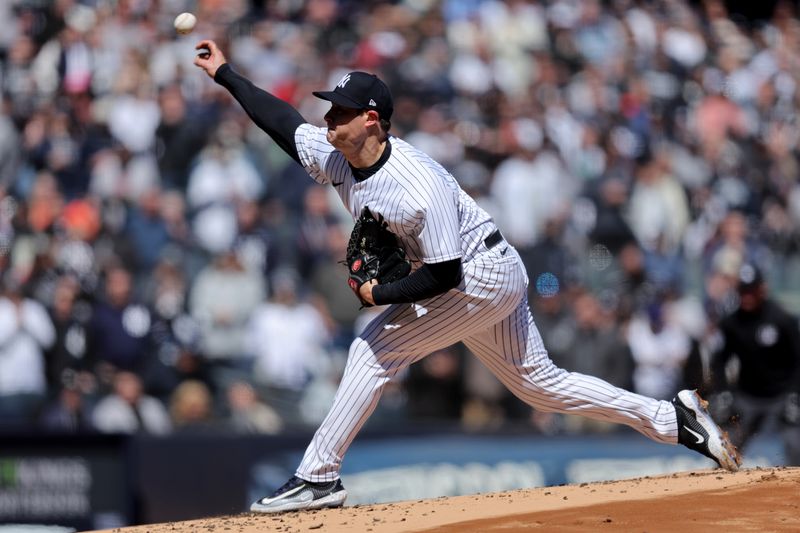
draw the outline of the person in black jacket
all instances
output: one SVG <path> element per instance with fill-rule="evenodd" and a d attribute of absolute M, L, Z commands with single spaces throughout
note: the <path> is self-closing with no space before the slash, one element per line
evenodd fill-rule
<path fill-rule="evenodd" d="M 800 464 L 800 411 L 797 400 L 800 389 L 800 327 L 797 318 L 788 312 L 769 296 L 767 285 L 760 270 L 752 264 L 746 263 L 740 268 L 738 283 L 739 307 L 719 323 L 723 340 L 722 347 L 713 360 L 714 387 L 718 392 L 717 403 L 728 404 L 729 410 L 724 414 L 723 428 L 727 430 L 736 446 L 742 449 L 759 430 L 780 427 L 784 437 L 788 464 Z M 729 382 L 725 375 L 729 364 L 734 357 L 739 360 L 738 378 Z"/>

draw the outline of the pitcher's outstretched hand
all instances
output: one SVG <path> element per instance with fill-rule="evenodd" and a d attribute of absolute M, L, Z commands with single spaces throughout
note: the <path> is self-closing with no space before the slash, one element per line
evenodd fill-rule
<path fill-rule="evenodd" d="M 194 60 L 194 64 L 202 69 L 213 79 L 219 67 L 228 61 L 227 60 L 214 41 L 205 39 L 199 42 L 194 48 L 200 51 Z"/>

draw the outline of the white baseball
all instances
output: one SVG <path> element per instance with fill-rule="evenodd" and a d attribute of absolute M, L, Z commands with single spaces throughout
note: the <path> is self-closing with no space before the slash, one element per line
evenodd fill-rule
<path fill-rule="evenodd" d="M 195 26 L 197 21 L 196 17 L 191 13 L 185 12 L 180 14 L 175 18 L 174 22 L 174 26 L 178 34 L 188 34 L 192 32 Z"/>

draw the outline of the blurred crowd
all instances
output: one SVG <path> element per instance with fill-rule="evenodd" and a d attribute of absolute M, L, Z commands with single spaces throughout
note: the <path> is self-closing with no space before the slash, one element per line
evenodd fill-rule
<path fill-rule="evenodd" d="M 787 310 L 800 310 L 800 191 L 798 154 L 800 93 L 800 21 L 793 2 L 778 2 L 763 20 L 736 18 L 720 0 L 609 0 L 363 0 L 11 0 L 0 3 L 0 286 L 0 430 L 135 432 L 228 431 L 275 433 L 318 424 L 331 402 L 349 344 L 377 309 L 359 309 L 341 264 L 352 223 L 330 188 L 318 186 L 253 123 L 227 93 L 191 64 L 200 38 L 215 38 L 233 66 L 259 86 L 294 104 L 308 121 L 320 125 L 327 106 L 310 92 L 332 87 L 345 71 L 357 69 L 378 73 L 393 90 L 395 109 L 391 131 L 439 160 L 492 216 L 527 264 L 534 317 L 555 363 L 664 400 L 683 387 L 710 388 L 712 362 L 723 342 L 718 323 L 738 306 L 737 275 L 742 264 L 756 264 Z M 599 423 L 533 412 L 516 400 L 459 345 L 427 356 L 388 388 L 372 420 L 449 420 L 477 430 L 519 421 L 545 432 L 605 430 Z M 188 37 L 175 34 L 171 20 L 181 11 L 194 11 L 200 23 Z"/>

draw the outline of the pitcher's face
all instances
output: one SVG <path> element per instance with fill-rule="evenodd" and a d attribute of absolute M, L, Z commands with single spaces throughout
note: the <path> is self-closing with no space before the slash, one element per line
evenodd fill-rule
<path fill-rule="evenodd" d="M 346 144 L 356 144 L 365 137 L 367 133 L 365 128 L 368 117 L 367 111 L 358 109 L 344 107 L 337 104 L 332 104 L 330 110 L 325 114 L 324 119 L 328 128 L 326 136 L 328 141 L 335 147 L 340 148 Z"/>

